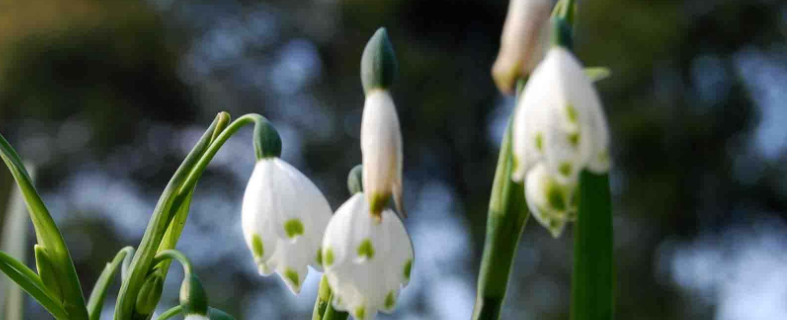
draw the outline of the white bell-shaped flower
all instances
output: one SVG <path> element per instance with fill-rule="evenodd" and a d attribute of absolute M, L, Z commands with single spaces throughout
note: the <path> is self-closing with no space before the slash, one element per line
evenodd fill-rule
<path fill-rule="evenodd" d="M 513 179 L 519 182 L 538 164 L 543 164 L 548 171 L 561 184 L 574 183 L 580 171 L 586 168 L 595 173 L 606 173 L 609 168 L 609 135 L 606 121 L 599 97 L 590 79 L 586 75 L 580 62 L 566 49 L 557 46 L 550 49 L 547 55 L 531 76 L 520 98 L 513 124 L 513 148 L 514 162 Z"/>
<path fill-rule="evenodd" d="M 242 226 L 246 241 L 253 255 L 260 274 L 266 276 L 276 271 L 285 283 L 295 294 L 299 292 L 308 271 L 307 265 L 322 270 L 319 261 L 321 240 L 328 222 L 332 214 L 332 210 L 320 190 L 305 176 L 291 165 L 276 157 L 258 159 L 245 191 L 242 208 Z"/>
<path fill-rule="evenodd" d="M 408 283 L 414 258 L 412 244 L 401 220 L 391 209 L 386 209 L 377 217 L 369 212 L 368 204 L 363 193 L 356 193 L 336 211 L 325 233 L 323 241 L 323 262 L 326 276 L 333 294 L 333 306 L 338 310 L 348 312 L 357 319 L 373 319 L 377 311 L 392 312 L 395 306 L 399 292 Z"/>
<path fill-rule="evenodd" d="M 609 168 L 609 132 L 598 94 L 579 61 L 565 48 L 557 46 L 551 48 L 544 59 L 532 74 L 521 95 L 513 122 L 513 166 L 512 179 L 518 182 L 525 181 L 525 192 L 528 205 L 536 219 L 556 237 L 560 234 L 566 223 L 574 217 L 576 208 L 575 201 L 579 173 L 585 168 L 594 173 L 606 173 Z"/>
<path fill-rule="evenodd" d="M 512 93 L 517 79 L 528 76 L 531 72 L 542 59 L 548 46 L 549 41 L 551 4 L 551 0 L 510 0 L 501 38 L 500 50 L 492 68 L 492 75 L 498 88 L 505 93 Z"/>
<path fill-rule="evenodd" d="M 364 190 L 369 203 L 370 210 L 373 215 L 379 214 L 388 202 L 390 195 L 394 195 L 395 203 L 399 211 L 403 213 L 402 204 L 402 139 L 399 122 L 395 106 L 389 91 L 380 89 L 372 89 L 367 94 L 364 109 L 361 130 L 361 139 L 362 161 L 364 170 L 363 175 Z"/>
<path fill-rule="evenodd" d="M 190 315 L 186 315 L 184 319 L 187 320 L 209 320 L 209 317 L 205 315 L 193 314 L 188 314 Z"/>

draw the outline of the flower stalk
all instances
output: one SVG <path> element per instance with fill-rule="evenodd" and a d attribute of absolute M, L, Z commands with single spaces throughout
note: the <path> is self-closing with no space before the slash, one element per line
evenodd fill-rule
<path fill-rule="evenodd" d="M 502 143 L 490 199 L 487 223 L 487 231 L 484 244 L 478 281 L 477 295 L 472 317 L 473 320 L 490 320 L 499 319 L 517 247 L 525 225 L 529 217 L 528 209 L 526 204 L 523 186 L 511 179 L 513 170 L 512 151 L 512 128 L 513 122 L 509 121 Z M 524 79 L 517 83 L 517 91 L 518 95 L 524 86 Z"/>

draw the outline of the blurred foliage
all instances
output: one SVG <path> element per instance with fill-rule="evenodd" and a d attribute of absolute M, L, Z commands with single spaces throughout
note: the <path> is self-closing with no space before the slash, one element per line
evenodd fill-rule
<path fill-rule="evenodd" d="M 151 204 L 183 154 L 145 147 L 137 160 L 149 165 L 134 166 L 133 173 L 122 177 L 113 166 L 120 152 L 147 142 L 147 129 L 162 124 L 178 127 L 206 124 L 220 108 L 236 113 L 258 112 L 303 134 L 298 147 L 304 170 L 318 183 L 336 208 L 345 198 L 344 178 L 351 166 L 360 161 L 358 126 L 363 99 L 358 70 L 362 46 L 377 27 L 386 25 L 398 56 L 400 70 L 393 92 L 403 127 L 407 183 L 412 199 L 427 181 L 441 181 L 454 191 L 455 213 L 468 221 L 470 264 L 461 271 L 471 288 L 477 275 L 487 204 L 498 144 L 491 136 L 492 121 L 503 123 L 509 101 L 495 90 L 489 71 L 496 53 L 507 3 L 503 1 L 456 0 L 226 1 L 37 0 L 0 2 L 0 129 L 28 160 L 39 162 L 42 190 L 54 194 L 75 169 L 95 162 L 112 177 L 131 179 L 150 197 Z M 694 1 L 580 0 L 575 52 L 589 66 L 608 66 L 614 75 L 598 84 L 613 131 L 613 179 L 618 277 L 618 319 L 710 319 L 713 306 L 699 305 L 656 271 L 659 245 L 668 240 L 682 240 L 765 217 L 786 219 L 786 149 L 776 158 L 758 153 L 752 142 L 762 111 L 736 61 L 741 52 L 751 50 L 786 68 L 786 1 Z M 552 240 L 543 229 L 531 223 L 523 238 L 507 305 L 510 319 L 526 313 L 541 314 L 544 319 L 567 319 L 571 233 Z M 116 234 L 109 222 L 83 214 L 63 228 L 71 245 L 86 241 L 95 244 L 88 254 L 76 259 L 87 292 L 104 263 L 122 246 L 139 242 Z M 300 90 L 287 92 L 268 80 L 281 58 L 280 50 L 299 39 L 312 43 L 320 64 Z M 235 315 L 244 315 L 243 297 L 264 289 L 242 273 L 219 275 L 225 264 L 199 266 L 212 299 Z M 698 59 L 718 60 L 722 75 L 715 83 L 710 100 L 698 87 Z M 215 190 L 238 202 L 240 188 L 226 172 L 212 168 L 203 181 L 216 180 Z M 269 12 L 264 37 L 247 40 L 252 30 L 240 26 L 259 22 L 256 12 Z M 88 129 L 86 142 L 69 144 L 75 130 L 64 130 L 64 124 L 74 122 Z M 208 38 L 221 43 L 217 56 L 197 54 Z M 419 300 L 412 303 L 425 316 L 439 301 Z M 297 112 L 311 118 L 309 111 L 326 117 L 327 122 L 297 118 Z M 220 58 L 199 68 L 197 55 Z M 50 139 L 38 147 L 31 130 Z M 555 299 L 557 307 L 543 307 L 547 299 Z M 410 223 L 427 220 L 411 213 Z M 283 319 L 298 316 L 283 312 Z"/>

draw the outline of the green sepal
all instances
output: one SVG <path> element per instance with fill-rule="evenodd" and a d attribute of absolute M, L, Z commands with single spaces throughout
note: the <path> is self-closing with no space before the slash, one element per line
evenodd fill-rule
<path fill-rule="evenodd" d="M 208 312 L 208 300 L 202 285 L 198 277 L 194 274 L 190 274 L 185 276 L 181 286 L 179 298 L 183 311 L 184 315 L 193 314 L 197 314 L 206 315 Z"/>
<path fill-rule="evenodd" d="M 565 48 L 571 51 L 573 46 L 573 39 L 572 26 L 565 20 L 560 17 L 556 16 L 551 18 L 551 27 L 550 31 L 551 33 L 550 39 L 553 46 L 560 46 Z"/>
<path fill-rule="evenodd" d="M 153 313 L 161 298 L 164 281 L 164 279 L 160 274 L 152 273 L 145 281 L 137 295 L 135 306 L 135 314 L 148 316 Z"/>
<path fill-rule="evenodd" d="M 397 73 L 397 63 L 394 51 L 385 28 L 381 27 L 374 34 L 368 42 L 362 54 L 361 63 L 361 79 L 364 92 L 366 93 L 374 89 L 386 89 L 390 87 L 393 82 L 395 74 Z"/>
<path fill-rule="evenodd" d="M 60 301 L 63 300 L 63 293 L 59 282 L 59 278 L 56 272 L 53 268 L 52 264 L 47 254 L 47 250 L 42 246 L 38 244 L 34 246 L 35 260 L 38 274 L 42 282 L 52 296 Z"/>
<path fill-rule="evenodd" d="M 255 126 L 253 134 L 253 142 L 257 160 L 258 159 L 262 159 L 274 157 L 280 157 L 282 149 L 282 142 L 278 132 L 267 119 L 261 116 L 258 116 L 255 122 Z"/>
<path fill-rule="evenodd" d="M 585 74 L 593 82 L 597 82 L 609 78 L 612 74 L 610 69 L 606 67 L 587 67 L 583 69 Z"/>
<path fill-rule="evenodd" d="M 350 171 L 348 175 L 347 186 L 348 184 L 348 189 L 351 195 L 354 195 L 358 193 L 363 192 L 363 185 L 362 187 L 363 179 L 363 166 L 360 164 L 353 167 Z"/>

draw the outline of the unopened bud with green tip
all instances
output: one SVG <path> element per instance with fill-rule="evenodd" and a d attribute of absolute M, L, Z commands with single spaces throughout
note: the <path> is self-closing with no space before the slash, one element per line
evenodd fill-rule
<path fill-rule="evenodd" d="M 151 273 L 147 278 L 141 288 L 136 298 L 135 309 L 136 313 L 140 315 L 149 315 L 153 313 L 161 298 L 164 281 L 163 276 L 157 273 Z"/>
<path fill-rule="evenodd" d="M 208 319 L 208 300 L 204 289 L 199 279 L 195 274 L 185 276 L 181 286 L 179 299 L 183 312 L 187 319 L 191 316 L 195 317 L 192 319 Z"/>
<path fill-rule="evenodd" d="M 374 89 L 388 89 L 391 85 L 397 72 L 397 63 L 394 51 L 385 28 L 381 27 L 374 34 L 368 42 L 363 52 L 361 60 L 361 79 L 364 92 L 366 93 Z"/>
<path fill-rule="evenodd" d="M 34 248 L 36 266 L 38 271 L 39 276 L 51 295 L 60 300 L 63 295 L 60 285 L 58 276 L 47 253 L 47 250 L 43 246 L 36 244 Z"/>

